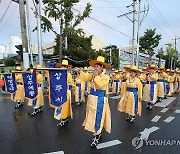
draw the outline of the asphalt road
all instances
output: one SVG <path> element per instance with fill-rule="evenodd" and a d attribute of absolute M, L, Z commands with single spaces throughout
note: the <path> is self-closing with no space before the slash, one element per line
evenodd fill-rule
<path fill-rule="evenodd" d="M 114 140 L 118 140 L 123 143 L 120 144 L 100 149 L 92 149 L 90 145 L 92 137 L 92 133 L 85 131 L 82 125 L 85 116 L 86 102 L 80 106 L 73 105 L 73 110 L 74 118 L 69 120 L 68 124 L 63 127 L 59 127 L 55 126 L 60 122 L 53 118 L 54 110 L 49 107 L 48 102 L 48 97 L 44 95 L 45 104 L 43 113 L 39 113 L 36 117 L 31 117 L 26 113 L 32 112 L 32 108 L 28 106 L 26 101 L 23 108 L 18 109 L 14 109 L 14 103 L 12 103 L 8 94 L 0 93 L 0 154 L 36 154 L 62 151 L 66 154 L 89 154 L 94 153 L 101 154 L 138 153 L 172 153 L 180 153 L 180 113 L 175 113 L 180 110 L 180 94 L 174 94 L 175 100 L 170 103 L 172 98 L 167 99 L 166 102 L 169 101 L 169 105 L 164 108 L 167 108 L 165 113 L 161 112 L 164 107 L 156 107 L 154 106 L 152 111 L 145 109 L 146 105 L 144 102 L 143 104 L 141 117 L 137 116 L 134 124 L 129 123 L 124 119 L 128 116 L 124 113 L 120 113 L 117 109 L 119 99 L 113 99 L 111 94 L 109 98 L 112 120 L 112 131 L 110 135 L 104 131 L 101 143 L 102 143 Z M 153 132 L 149 136 L 147 141 L 144 141 L 142 146 L 136 149 L 132 145 L 132 139 L 136 137 L 140 137 L 140 132 L 153 127 L 159 128 Z M 171 142 L 172 140 L 178 142 L 179 140 L 179 145 L 171 145 L 167 144 L 167 141 Z M 155 145 L 155 141 L 165 141 L 164 145 Z M 167 122 L 163 121 L 170 116 L 173 116 L 172 121 Z M 151 121 L 155 116 L 161 116 L 159 120 L 155 119 L 156 123 Z M 145 144 L 148 140 L 149 144 Z"/>

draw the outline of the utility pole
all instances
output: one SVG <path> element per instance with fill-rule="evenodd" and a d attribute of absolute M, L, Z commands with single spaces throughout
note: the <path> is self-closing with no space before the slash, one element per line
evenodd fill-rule
<path fill-rule="evenodd" d="M 177 40 L 179 40 L 180 38 L 177 38 L 175 34 L 175 38 L 174 41 L 175 41 L 175 52 L 177 50 Z M 174 59 L 174 69 L 177 69 L 175 68 L 175 58 L 172 57 L 171 59 Z M 173 60 L 170 62 L 173 63 Z M 172 64 L 171 64 L 172 65 Z M 172 67 L 172 66 L 171 67 Z M 171 69 L 172 69 L 172 68 Z"/>
<path fill-rule="evenodd" d="M 39 59 L 39 63 L 42 67 L 43 63 L 43 59 L 42 44 L 42 38 L 41 23 L 41 1 L 40 0 L 36 0 L 36 4 L 37 16 L 37 30 L 38 44 L 38 49 Z"/>
<path fill-rule="evenodd" d="M 135 29 L 135 10 L 136 12 L 135 4 L 136 0 L 133 0 L 133 5 L 132 3 L 133 9 L 133 28 L 132 41 L 132 65 L 134 65 L 134 51 L 135 51 L 134 47 L 134 43 Z"/>
<path fill-rule="evenodd" d="M 137 46 L 136 59 L 136 65 L 138 69 L 139 63 L 139 41 L 140 35 L 139 37 L 140 33 L 140 24 L 141 26 L 140 19 L 140 15 L 141 3 L 140 5 L 141 1 L 142 0 L 139 0 L 139 4 L 138 15 L 138 25 L 137 38 Z"/>
<path fill-rule="evenodd" d="M 61 15 L 60 24 L 60 33 L 59 37 L 60 41 L 59 48 L 60 49 L 59 52 L 59 63 L 61 63 L 62 59 L 62 52 L 63 44 L 62 46 L 63 42 L 63 35 L 62 37 L 63 33 L 63 14 Z M 63 7 L 61 3 L 61 10 L 63 10 Z"/>
<path fill-rule="evenodd" d="M 27 21 L 28 27 L 27 25 L 28 29 L 28 46 L 29 52 L 27 53 L 30 53 L 31 59 L 31 63 L 33 66 L 33 55 L 32 50 L 31 37 L 31 30 L 30 26 L 29 13 L 29 9 L 28 0 L 26 2 L 26 9 Z"/>
<path fill-rule="evenodd" d="M 110 44 L 110 65 L 112 65 L 112 49 Z"/>

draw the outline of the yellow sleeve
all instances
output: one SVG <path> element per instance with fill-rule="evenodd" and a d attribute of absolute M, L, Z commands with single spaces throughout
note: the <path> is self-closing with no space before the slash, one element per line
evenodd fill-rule
<path fill-rule="evenodd" d="M 90 82 L 92 79 L 93 75 L 91 74 L 87 74 L 81 71 L 79 76 L 80 80 L 86 82 Z"/>
<path fill-rule="evenodd" d="M 85 82 L 83 81 L 81 81 L 81 91 L 84 92 L 85 90 Z"/>
<path fill-rule="evenodd" d="M 73 81 L 72 76 L 69 72 L 67 75 L 67 83 L 71 83 L 72 85 Z"/>
<path fill-rule="evenodd" d="M 108 86 L 109 80 L 109 76 L 105 75 L 107 76 L 101 77 L 99 75 L 95 77 L 94 80 L 95 83 L 98 89 L 104 89 Z"/>
<path fill-rule="evenodd" d="M 42 74 L 37 74 L 37 81 L 38 85 L 40 83 L 42 83 L 43 79 L 43 78 Z"/>
<path fill-rule="evenodd" d="M 153 80 L 158 80 L 158 74 L 156 73 L 152 75 L 151 78 Z"/>
<path fill-rule="evenodd" d="M 142 84 L 140 80 L 138 78 L 138 84 L 137 82 L 138 90 L 138 98 L 141 99 L 142 99 Z"/>
<path fill-rule="evenodd" d="M 162 74 L 163 79 L 164 78 L 168 78 L 168 74 L 164 72 Z"/>

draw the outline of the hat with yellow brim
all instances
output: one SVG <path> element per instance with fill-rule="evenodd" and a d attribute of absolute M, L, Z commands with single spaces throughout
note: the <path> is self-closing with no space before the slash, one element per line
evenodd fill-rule
<path fill-rule="evenodd" d="M 145 67 L 141 70 L 146 71 L 147 69 L 147 67 Z"/>
<path fill-rule="evenodd" d="M 159 70 L 165 70 L 165 67 L 164 66 L 160 66 Z"/>
<path fill-rule="evenodd" d="M 61 64 L 57 63 L 58 68 L 59 67 L 64 66 L 68 67 L 72 67 L 73 66 L 68 64 L 68 60 L 62 60 L 62 63 Z"/>
<path fill-rule="evenodd" d="M 86 67 L 85 66 L 83 70 L 86 71 L 89 69 Z"/>
<path fill-rule="evenodd" d="M 118 72 L 123 72 L 123 70 L 121 69 L 119 69 Z"/>
<path fill-rule="evenodd" d="M 130 68 L 130 71 L 134 71 L 134 72 L 138 73 L 142 72 L 134 65 Z"/>
<path fill-rule="evenodd" d="M 90 66 L 94 67 L 96 64 L 102 64 L 106 70 L 107 69 L 111 66 L 109 64 L 105 63 L 105 58 L 101 56 L 99 56 L 98 55 L 97 60 L 93 60 L 89 61 Z"/>
<path fill-rule="evenodd" d="M 166 69 L 166 72 L 170 72 L 170 69 Z"/>
<path fill-rule="evenodd" d="M 127 65 L 123 68 L 126 70 L 130 70 L 131 69 L 130 65 Z"/>
<path fill-rule="evenodd" d="M 17 65 L 16 70 L 20 71 L 22 69 L 20 68 L 22 67 L 18 66 Z"/>
<path fill-rule="evenodd" d="M 153 64 L 149 66 L 148 65 L 147 70 L 152 69 L 157 70 L 158 68 Z"/>
<path fill-rule="evenodd" d="M 173 73 L 176 71 L 172 70 L 169 72 Z"/>
<path fill-rule="evenodd" d="M 115 70 L 114 73 L 118 73 L 118 70 Z"/>

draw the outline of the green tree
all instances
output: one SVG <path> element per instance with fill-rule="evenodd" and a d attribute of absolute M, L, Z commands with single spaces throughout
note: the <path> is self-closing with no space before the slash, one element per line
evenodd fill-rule
<path fill-rule="evenodd" d="M 43 0 L 44 8 L 43 8 L 45 16 L 43 16 L 41 17 L 42 23 L 41 28 L 42 26 L 43 32 L 48 31 L 48 32 L 51 31 L 55 33 L 55 35 L 59 37 L 59 43 L 56 45 L 59 45 L 59 62 L 61 62 L 62 56 L 62 43 L 64 39 L 62 38 L 66 37 L 64 36 L 69 37 L 78 25 L 87 17 L 88 17 L 91 11 L 91 4 L 89 3 L 88 2 L 82 14 L 75 15 L 73 12 L 73 6 L 77 4 L 81 0 Z M 58 22 L 59 26 L 58 25 L 59 28 L 57 32 L 54 27 L 54 26 L 50 20 L 50 19 L 54 19 L 53 20 Z M 64 24 L 64 28 L 63 26 Z"/>
<path fill-rule="evenodd" d="M 15 62 L 13 58 L 11 57 L 7 57 L 3 59 L 5 66 L 15 66 Z"/>
<path fill-rule="evenodd" d="M 160 39 L 161 41 L 161 35 L 157 34 L 156 33 L 156 29 L 148 29 L 144 32 L 144 36 L 140 37 L 140 52 L 145 53 L 149 55 L 149 64 L 150 62 L 152 57 L 155 53 L 154 50 L 159 44 Z"/>
<path fill-rule="evenodd" d="M 158 65 L 160 68 L 161 64 L 161 59 L 164 59 L 165 57 L 163 49 L 164 48 L 160 48 L 158 51 L 158 55 L 157 53 L 156 57 L 159 58 Z"/>
<path fill-rule="evenodd" d="M 166 61 L 166 67 L 171 69 L 171 63 L 173 62 L 173 58 L 177 53 L 177 49 L 176 51 L 172 44 L 169 43 L 166 48 L 166 53 L 165 57 Z"/>
<path fill-rule="evenodd" d="M 92 40 L 92 36 L 88 37 L 86 37 L 83 35 L 81 36 L 74 32 L 70 36 L 69 34 L 68 41 L 68 47 L 67 49 L 63 48 L 63 55 L 67 57 L 72 65 L 75 66 L 86 66 L 90 65 L 88 63 L 89 60 L 96 58 L 96 54 L 95 50 L 92 49 L 92 45 L 91 40 Z M 58 35 L 55 40 L 55 41 L 57 44 L 54 48 L 55 50 L 54 55 L 58 55 L 59 48 L 58 47 L 59 39 Z"/>
<path fill-rule="evenodd" d="M 118 68 L 118 62 L 119 62 L 118 58 L 119 50 L 116 45 L 112 45 L 105 47 L 105 51 L 108 56 L 108 63 L 110 63 L 110 59 L 109 54 L 111 48 L 112 56 L 111 54 L 112 57 L 111 58 L 112 62 L 111 67 L 114 68 Z"/>

